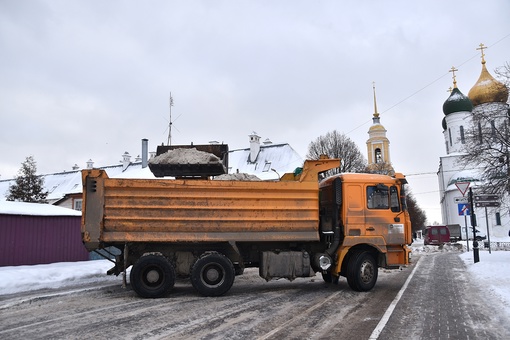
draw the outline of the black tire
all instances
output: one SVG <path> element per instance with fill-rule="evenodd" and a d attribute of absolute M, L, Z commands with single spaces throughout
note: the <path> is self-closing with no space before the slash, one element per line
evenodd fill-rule
<path fill-rule="evenodd" d="M 238 265 L 234 265 L 235 273 L 236 276 L 243 275 L 244 273 L 244 268 L 243 268 Z"/>
<path fill-rule="evenodd" d="M 369 291 L 375 286 L 378 275 L 378 267 L 374 257 L 369 251 L 357 251 L 350 258 L 348 264 L 346 277 L 350 288 L 356 291 Z"/>
<path fill-rule="evenodd" d="M 175 283 L 175 268 L 170 264 L 166 258 L 161 255 L 152 255 L 141 256 L 133 266 L 130 276 L 130 282 L 133 289 L 140 297 L 149 298 L 157 298 L 166 296 L 173 287 Z"/>
<path fill-rule="evenodd" d="M 322 274 L 323 281 L 327 283 L 333 283 L 333 277 L 331 273 L 332 272 L 324 272 L 320 273 Z"/>
<path fill-rule="evenodd" d="M 209 253 L 206 253 L 199 258 L 194 264 L 191 271 L 191 281 L 194 288 L 201 294 L 205 296 L 219 296 L 225 294 L 231 287 L 234 281 L 235 275 L 235 270 L 231 261 L 225 256 L 216 252 Z"/>

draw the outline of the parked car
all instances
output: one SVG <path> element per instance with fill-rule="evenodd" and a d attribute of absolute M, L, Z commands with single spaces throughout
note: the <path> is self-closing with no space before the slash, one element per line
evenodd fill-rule
<path fill-rule="evenodd" d="M 423 232 L 424 238 L 424 245 L 441 245 L 450 242 L 450 233 L 448 227 L 444 225 L 434 225 L 432 226 L 427 226 Z"/>
<path fill-rule="evenodd" d="M 475 231 L 476 231 L 476 235 L 475 240 L 478 241 L 482 241 L 486 239 L 487 238 L 486 235 L 480 234 L 480 232 L 477 228 Z M 473 240 L 472 233 L 471 234 L 469 237 L 469 240 Z"/>

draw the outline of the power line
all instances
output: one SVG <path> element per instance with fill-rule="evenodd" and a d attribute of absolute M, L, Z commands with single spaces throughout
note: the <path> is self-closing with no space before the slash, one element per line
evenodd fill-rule
<path fill-rule="evenodd" d="M 424 86 L 420 89 L 414 92 L 390 107 L 380 113 L 381 115 L 389 111 L 395 107 L 406 101 L 417 94 L 421 92 L 427 88 L 443 78 L 449 74 L 449 71 L 448 71 L 436 79 Z M 355 131 L 368 123 L 372 120 L 368 120 L 346 133 L 347 135 Z M 459 67 L 467 63 L 473 59 L 479 56 L 478 52 L 471 57 L 458 65 L 457 67 Z M 488 47 L 492 47 L 496 45 L 505 39 L 509 37 L 510 37 L 510 33 L 507 34 Z"/>

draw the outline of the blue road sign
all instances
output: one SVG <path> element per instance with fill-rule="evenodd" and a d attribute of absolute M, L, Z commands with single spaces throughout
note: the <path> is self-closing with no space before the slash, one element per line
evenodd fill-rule
<path fill-rule="evenodd" d="M 461 216 L 469 216 L 470 214 L 469 204 L 467 203 L 459 203 L 458 206 L 458 215 Z"/>

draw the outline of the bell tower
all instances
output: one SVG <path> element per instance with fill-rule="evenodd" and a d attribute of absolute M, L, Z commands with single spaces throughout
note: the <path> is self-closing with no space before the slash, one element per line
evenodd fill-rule
<path fill-rule="evenodd" d="M 369 136 L 367 141 L 368 171 L 371 172 L 385 174 L 393 174 L 394 172 L 390 159 L 390 151 L 389 147 L 390 143 L 386 135 L 387 130 L 384 127 L 380 122 L 380 115 L 377 110 L 375 83 L 373 83 L 374 113 L 372 119 L 373 123 L 368 132 Z"/>

